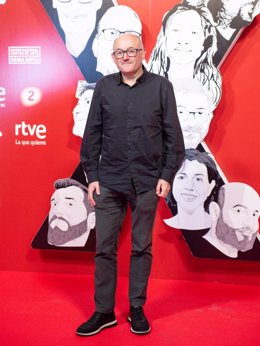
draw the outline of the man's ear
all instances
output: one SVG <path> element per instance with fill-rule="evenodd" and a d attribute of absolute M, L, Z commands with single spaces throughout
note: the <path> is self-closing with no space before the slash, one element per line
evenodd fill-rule
<path fill-rule="evenodd" d="M 116 64 L 116 59 L 113 53 L 111 53 L 111 56 L 114 63 Z"/>
<path fill-rule="evenodd" d="M 214 201 L 209 204 L 209 213 L 212 219 L 212 221 L 214 221 L 218 219 L 220 214 L 220 209 L 219 205 L 215 202 Z"/>
<path fill-rule="evenodd" d="M 95 228 L 96 221 L 96 217 L 95 212 L 91 212 L 88 216 L 87 223 L 89 231 L 90 230 L 94 228 Z"/>

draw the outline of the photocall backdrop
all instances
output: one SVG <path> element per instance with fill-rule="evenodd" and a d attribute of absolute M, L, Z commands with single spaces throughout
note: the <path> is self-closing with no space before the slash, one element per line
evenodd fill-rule
<path fill-rule="evenodd" d="M 93 253 L 39 250 L 30 249 L 30 243 L 46 218 L 50 208 L 50 198 L 54 191 L 53 183 L 58 179 L 77 175 L 81 138 L 72 134 L 73 122 L 72 112 L 78 101 L 75 95 L 80 80 L 88 79 L 86 74 L 73 55 L 69 53 L 57 24 L 50 15 L 51 1 L 7 1 L 0 5 L 0 15 L 2 26 L 0 50 L 0 106 L 1 184 L 0 206 L 1 210 L 1 270 L 15 270 L 71 272 L 93 272 Z M 257 156 L 259 124 L 258 120 L 259 106 L 258 98 L 259 82 L 257 75 L 259 67 L 259 15 L 244 31 L 221 66 L 222 86 L 222 97 L 215 111 L 205 142 L 228 181 L 246 183 L 259 192 L 259 167 Z M 171 217 L 172 213 L 165 201 L 160 201 L 155 227 L 154 242 L 155 257 L 153 275 L 161 277 L 193 279 L 206 278 L 220 278 L 227 281 L 240 280 L 240 276 L 252 277 L 253 282 L 258 282 L 253 274 L 259 271 L 257 262 L 210 260 L 193 258 L 181 232 L 166 226 L 163 220 Z M 126 5 L 135 11 L 141 19 L 147 62 L 155 45 L 160 28 L 163 15 L 180 1 L 164 1 L 159 4 L 155 1 L 117 1 L 118 5 Z M 128 260 L 124 254 L 129 250 L 129 235 L 130 219 L 128 215 L 123 228 L 119 257 L 123 263 L 120 267 L 121 274 L 127 273 Z M 116 2 L 103 2 L 107 5 L 106 9 L 116 5 Z M 89 82 L 93 82 L 96 77 L 89 77 Z M 99 16 L 103 14 L 101 9 Z"/>

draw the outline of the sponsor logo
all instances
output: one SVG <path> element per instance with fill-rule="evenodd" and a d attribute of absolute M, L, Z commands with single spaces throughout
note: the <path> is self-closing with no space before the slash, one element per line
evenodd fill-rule
<path fill-rule="evenodd" d="M 32 87 L 27 87 L 22 90 L 21 95 L 20 94 L 22 104 L 27 107 L 33 106 L 40 102 L 42 95 L 42 93 L 40 89 L 36 87 L 30 86 Z"/>
<path fill-rule="evenodd" d="M 15 124 L 15 145 L 28 146 L 44 146 L 46 145 L 46 141 L 47 131 L 46 126 L 42 124 L 32 124 L 34 125 L 28 124 L 24 121 L 23 121 L 19 124 Z"/>
<path fill-rule="evenodd" d="M 8 60 L 9 64 L 40 64 L 41 62 L 41 47 L 39 46 L 9 46 L 8 49 Z"/>

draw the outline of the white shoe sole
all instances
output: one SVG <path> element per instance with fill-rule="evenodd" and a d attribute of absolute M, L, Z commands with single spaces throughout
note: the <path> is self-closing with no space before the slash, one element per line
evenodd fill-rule
<path fill-rule="evenodd" d="M 132 325 L 130 329 L 132 333 L 137 334 L 147 334 L 151 331 L 151 327 L 149 325 L 149 329 L 144 331 L 137 331 L 132 328 Z M 131 322 L 131 319 L 128 315 L 128 322 L 132 323 Z"/>
<path fill-rule="evenodd" d="M 114 321 L 107 323 L 103 325 L 98 329 L 92 332 L 87 333 L 83 333 L 79 332 L 76 331 L 76 334 L 80 336 L 89 336 L 94 335 L 100 332 L 102 329 L 112 327 L 117 325 L 117 320 L 114 320 Z"/>

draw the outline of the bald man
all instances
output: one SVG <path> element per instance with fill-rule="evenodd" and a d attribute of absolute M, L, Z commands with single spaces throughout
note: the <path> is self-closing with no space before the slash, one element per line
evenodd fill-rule
<path fill-rule="evenodd" d="M 142 26 L 141 22 L 137 14 L 134 10 L 127 6 L 123 5 L 120 5 L 109 8 L 102 17 L 98 24 L 98 28 L 97 33 L 93 42 L 92 48 L 94 56 L 97 58 L 97 63 L 96 70 L 104 75 L 114 73 L 119 71 L 111 56 L 114 40 L 119 36 L 123 34 L 130 33 L 141 37 Z"/>
<path fill-rule="evenodd" d="M 212 220 L 212 225 L 208 233 L 207 233 L 202 237 L 217 249 L 227 256 L 233 258 L 237 258 L 239 251 L 244 252 L 253 248 L 258 232 L 259 225 L 258 221 L 260 213 L 260 199 L 258 193 L 250 186 L 244 183 L 236 182 L 232 182 L 226 184 L 221 187 L 218 193 L 218 203 L 214 202 L 210 204 L 209 209 Z"/>
<path fill-rule="evenodd" d="M 132 248 L 130 264 L 129 301 L 130 306 L 128 320 L 131 324 L 131 331 L 136 334 L 149 333 L 151 328 L 142 308 L 147 299 L 147 287 L 152 261 L 152 231 L 159 196 L 165 198 L 170 190 L 170 185 L 184 155 L 184 143 L 177 113 L 173 88 L 170 82 L 163 77 L 147 72 L 142 63 L 145 56 L 145 51 L 140 37 L 132 34 L 123 34 L 114 41 L 112 59 L 120 72 L 105 76 L 98 81 L 96 85 L 82 142 L 81 153 L 81 161 L 89 182 L 89 200 L 95 207 L 97 240 L 95 262 L 96 266 L 95 277 L 95 312 L 89 320 L 81 325 L 76 331 L 77 335 L 86 336 L 96 334 L 104 328 L 115 326 L 117 322 L 114 314 L 117 273 L 117 247 L 119 233 L 129 202 L 132 214 Z"/>

